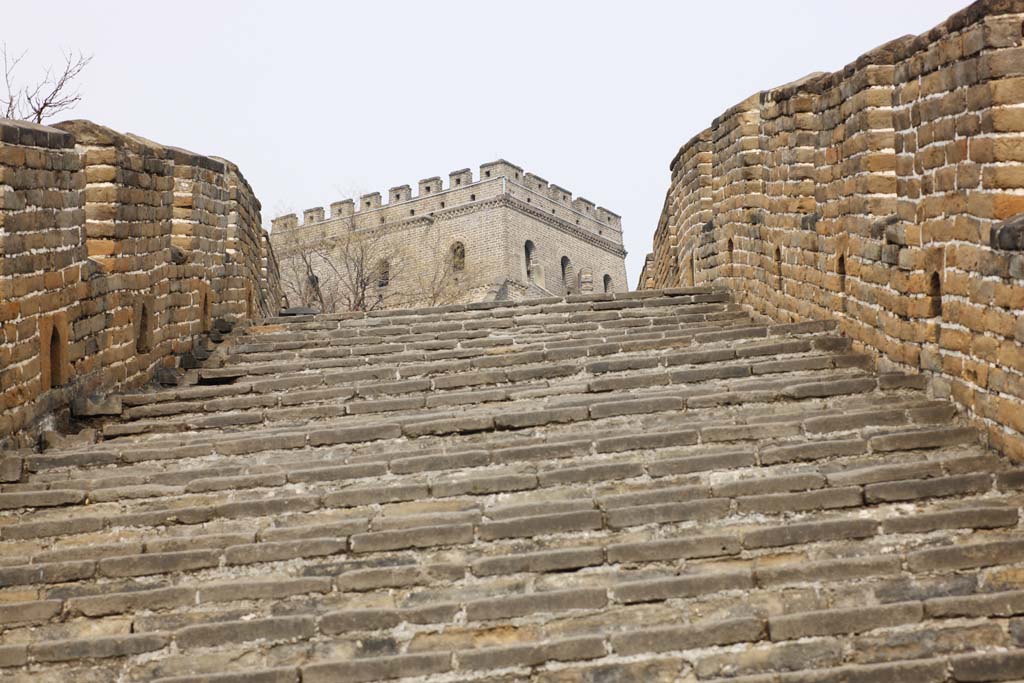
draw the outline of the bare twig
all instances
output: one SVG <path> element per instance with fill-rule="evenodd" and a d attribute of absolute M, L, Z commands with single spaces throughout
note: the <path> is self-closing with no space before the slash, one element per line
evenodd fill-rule
<path fill-rule="evenodd" d="M 74 107 L 82 100 L 81 91 L 75 87 L 74 82 L 92 60 L 92 56 L 68 51 L 63 54 L 64 62 L 59 72 L 50 67 L 46 69 L 41 80 L 30 86 L 20 87 L 16 84 L 15 71 L 26 53 L 13 57 L 9 54 L 6 42 L 0 46 L 0 51 L 4 64 L 4 81 L 6 97 L 0 101 L 3 113 L 6 118 L 16 118 L 41 123 L 48 118 Z"/>

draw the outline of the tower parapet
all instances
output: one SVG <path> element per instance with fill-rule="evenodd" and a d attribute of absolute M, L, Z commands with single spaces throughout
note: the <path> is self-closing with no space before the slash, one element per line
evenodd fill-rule
<path fill-rule="evenodd" d="M 474 181 L 472 169 L 465 168 L 449 172 L 447 188 L 439 175 L 418 180 L 416 194 L 408 183 L 389 188 L 386 203 L 380 192 L 364 194 L 358 200 L 346 199 L 331 203 L 329 215 L 320 207 L 307 208 L 303 213 L 302 227 L 343 219 L 355 220 L 355 228 L 368 228 L 416 219 L 466 204 L 505 195 L 512 197 L 586 232 L 609 241 L 621 249 L 622 239 L 621 216 L 582 197 L 574 197 L 571 191 L 503 159 L 480 164 L 478 178 Z M 272 228 L 282 230 L 298 227 L 299 221 L 290 214 L 272 219 Z"/>

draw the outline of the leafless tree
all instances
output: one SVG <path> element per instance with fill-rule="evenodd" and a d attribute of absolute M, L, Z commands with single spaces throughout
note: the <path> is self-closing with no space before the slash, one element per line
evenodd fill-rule
<path fill-rule="evenodd" d="M 460 241 L 444 242 L 440 235 L 435 234 L 427 237 L 418 244 L 417 249 L 424 258 L 412 272 L 412 276 L 415 281 L 414 300 L 409 303 L 421 306 L 440 306 L 463 301 L 472 290 L 484 284 L 481 270 L 477 261 L 472 258 L 473 254 L 467 254 L 465 244 Z"/>
<path fill-rule="evenodd" d="M 397 303 L 402 295 L 395 286 L 395 280 L 400 279 L 405 263 L 402 251 L 379 230 L 354 230 L 350 224 L 333 227 L 331 235 L 317 226 L 283 229 L 277 240 L 282 284 L 290 305 L 309 306 L 327 313 L 346 311 L 369 311 Z"/>
<path fill-rule="evenodd" d="M 27 52 L 13 56 L 4 42 L 0 47 L 0 57 L 3 61 L 4 73 L 5 97 L 0 99 L 0 110 L 5 118 L 18 119 L 41 123 L 48 118 L 73 108 L 81 101 L 82 95 L 75 82 L 92 60 L 92 55 L 67 51 L 63 53 L 63 65 L 59 68 L 47 67 L 41 79 L 35 83 L 22 86 L 17 83 L 16 72 Z"/>

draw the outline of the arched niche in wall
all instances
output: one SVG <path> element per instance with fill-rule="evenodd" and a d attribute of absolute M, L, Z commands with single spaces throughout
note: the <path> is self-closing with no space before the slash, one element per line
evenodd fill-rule
<path fill-rule="evenodd" d="M 70 380 L 70 367 L 68 355 L 69 343 L 69 329 L 64 311 L 38 319 L 39 347 L 40 390 L 45 391 L 62 386 Z"/>
<path fill-rule="evenodd" d="M 134 323 L 134 334 L 135 350 L 136 354 L 141 355 L 149 353 L 153 349 L 154 323 L 153 302 L 151 298 L 147 298 L 139 301 L 136 305 L 133 325 Z"/>
<path fill-rule="evenodd" d="M 604 292 L 607 293 L 613 292 L 613 282 L 612 278 L 609 274 L 605 274 L 602 279 L 603 289 Z"/>
<path fill-rule="evenodd" d="M 466 252 L 464 244 L 459 240 L 451 245 L 449 252 L 450 263 L 453 271 L 457 273 L 464 271 L 466 266 Z"/>
<path fill-rule="evenodd" d="M 576 285 L 575 278 L 575 270 L 569 257 L 564 255 L 560 260 L 562 286 L 564 294 L 574 294 Z"/>

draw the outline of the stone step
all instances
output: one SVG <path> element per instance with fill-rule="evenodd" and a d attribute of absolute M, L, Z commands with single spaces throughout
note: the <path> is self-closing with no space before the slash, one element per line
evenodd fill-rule
<path fill-rule="evenodd" d="M 653 417 L 667 410 L 701 426 L 701 439 L 708 443 L 741 439 L 771 438 L 773 429 L 777 438 L 801 433 L 805 427 L 798 411 L 807 403 L 806 412 L 819 422 L 810 423 L 814 433 L 823 433 L 825 413 L 819 412 L 818 401 L 884 395 L 887 402 L 915 393 L 903 394 L 900 388 L 871 391 L 874 380 L 867 376 L 853 375 L 844 380 L 823 384 L 811 373 L 804 373 L 803 378 L 727 380 L 705 392 L 662 395 L 663 387 L 657 385 L 651 401 L 629 401 L 618 395 L 604 401 L 598 395 L 581 405 L 532 409 L 495 415 L 492 407 L 459 413 L 430 410 L 408 415 L 357 416 L 246 433 L 220 432 L 209 443 L 193 437 L 184 445 L 170 434 L 160 440 L 143 437 L 140 441 L 116 439 L 85 451 L 63 451 L 59 454 L 31 456 L 25 461 L 29 471 L 35 472 L 53 468 L 104 466 L 161 460 L 211 457 L 215 453 L 227 456 L 266 451 L 292 451 L 310 446 L 321 448 L 343 443 L 350 447 L 383 439 L 400 439 L 403 448 L 428 448 L 448 433 L 450 439 L 518 439 L 520 435 L 585 431 L 633 425 L 647 430 L 646 422 L 666 423 Z M 917 412 L 889 412 L 889 418 L 872 418 L 868 410 L 857 416 L 864 424 L 827 425 L 827 430 L 842 430 L 908 422 L 925 424 L 950 417 L 949 412 L 924 405 Z M 738 405 L 753 410 L 773 410 L 780 415 L 735 429 Z M 799 427 L 762 424 L 785 419 L 787 409 Z M 810 397 L 790 399 L 785 395 L 795 389 Z M 727 411 L 725 422 L 718 416 L 722 409 Z M 611 440 L 601 448 L 615 446 Z M 893 386 L 883 380 L 882 386 Z"/>
<path fill-rule="evenodd" d="M 422 398 L 418 403 L 383 403 L 382 409 L 404 410 L 447 405 L 469 405 L 478 391 L 463 391 L 464 387 L 492 386 L 505 393 L 494 396 L 483 395 L 481 401 L 511 399 L 530 394 L 530 389 L 568 382 L 583 382 L 596 375 L 610 375 L 608 379 L 591 381 L 593 390 L 607 390 L 617 384 L 615 378 L 625 370 L 643 368 L 650 385 L 697 382 L 851 366 L 848 357 L 828 350 L 833 344 L 833 338 L 802 338 L 788 342 L 742 346 L 713 353 L 649 354 L 588 363 L 568 361 L 526 365 L 519 368 L 486 369 L 475 372 L 468 365 L 457 375 L 447 374 L 460 369 L 446 364 L 436 368 L 441 374 L 429 372 L 397 380 L 392 376 L 380 381 L 356 377 L 352 384 L 324 388 L 322 376 L 304 374 L 242 385 L 237 393 L 211 398 L 203 392 L 178 391 L 179 400 L 143 403 L 126 409 L 123 415 L 126 420 L 194 414 L 211 413 L 229 410 L 275 410 L 285 416 L 308 404 L 347 405 L 346 411 L 358 414 L 373 411 L 389 397 Z M 733 362 L 703 370 L 687 370 L 726 356 L 756 359 L 770 353 L 776 358 L 770 361 Z M 677 366 L 685 363 L 686 367 L 663 375 L 649 373 L 652 368 Z M 200 398 L 190 399 L 191 393 L 200 393 Z"/>
<path fill-rule="evenodd" d="M 317 349 L 329 349 L 340 354 L 354 357 L 422 351 L 443 351 L 454 342 L 467 348 L 492 345 L 539 343 L 577 338 L 581 340 L 604 337 L 629 338 L 637 335 L 648 336 L 660 333 L 670 334 L 693 327 L 727 325 L 750 318 L 749 314 L 730 304 L 708 305 L 567 313 L 490 321 L 465 321 L 449 320 L 410 327 L 395 326 L 363 328 L 342 324 L 333 329 L 301 330 L 284 330 L 274 327 L 253 328 L 255 333 L 234 336 L 222 355 L 234 356 L 279 351 L 297 351 L 300 356 Z"/>
<path fill-rule="evenodd" d="M 1024 535 L 1020 522 L 1024 475 L 986 450 L 947 402 L 929 397 L 924 376 L 877 372 L 827 323 L 764 326 L 712 289 L 499 305 L 270 320 L 234 329 L 196 375 L 200 384 L 123 395 L 123 419 L 105 423 L 100 442 L 17 456 L 21 480 L 0 485 L 0 677 L 17 681 L 101 680 L 202 682 L 379 680 L 561 683 L 604 680 L 793 682 L 1022 680 Z"/>
<path fill-rule="evenodd" d="M 491 372 L 473 373 L 456 377 L 460 387 L 489 380 L 508 390 L 506 401 L 538 399 L 570 389 L 575 393 L 599 394 L 607 392 L 670 386 L 698 387 L 703 384 L 712 389 L 700 392 L 704 396 L 695 396 L 696 391 L 686 391 L 687 405 L 702 407 L 731 403 L 794 400 L 870 392 L 881 387 L 875 377 L 859 372 L 837 358 L 824 357 L 809 364 L 812 368 L 777 374 L 764 372 L 751 378 L 749 367 L 735 366 L 739 370 L 668 373 L 639 373 L 624 377 L 608 377 L 582 383 L 554 378 L 536 383 L 504 384 L 508 377 Z M 307 424 L 312 420 L 324 420 L 324 426 L 375 424 L 388 421 L 387 414 L 399 413 L 397 423 L 401 426 L 425 420 L 441 420 L 463 416 L 449 412 L 452 406 L 445 401 L 432 401 L 436 407 L 428 407 L 424 382 L 389 383 L 387 390 L 419 389 L 411 394 L 323 405 L 316 409 L 300 405 L 292 407 L 265 407 L 208 413 L 176 414 L 106 424 L 101 431 L 105 439 L 164 432 L 237 429 L 257 425 L 279 423 Z M 484 400 L 481 405 L 465 404 L 459 395 L 454 404 L 465 413 L 497 412 L 501 407 Z M 170 409 L 189 409 L 179 404 Z M 488 397 L 497 401 L 502 397 L 495 395 Z"/>

